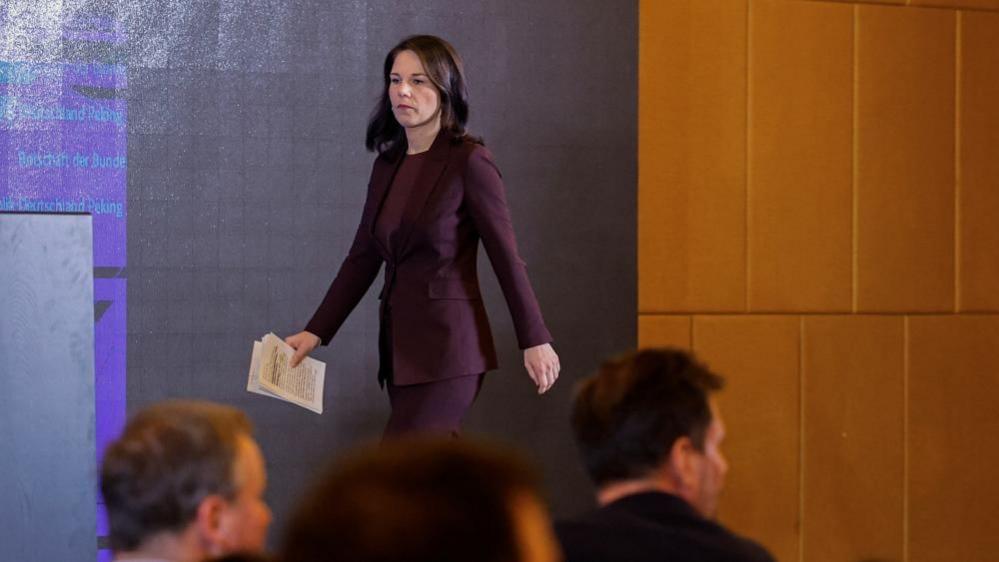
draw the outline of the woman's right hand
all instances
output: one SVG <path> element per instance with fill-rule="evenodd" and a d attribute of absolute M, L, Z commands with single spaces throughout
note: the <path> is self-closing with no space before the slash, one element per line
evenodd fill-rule
<path fill-rule="evenodd" d="M 321 342 L 320 338 L 316 335 L 308 331 L 303 331 L 285 338 L 285 342 L 295 350 L 291 363 L 292 368 L 297 367 L 301 361 L 313 351 Z"/>

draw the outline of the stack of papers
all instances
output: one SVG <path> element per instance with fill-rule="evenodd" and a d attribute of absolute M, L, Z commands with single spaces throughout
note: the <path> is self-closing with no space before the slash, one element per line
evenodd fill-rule
<path fill-rule="evenodd" d="M 323 412 L 323 392 L 326 366 L 324 362 L 307 357 L 294 369 L 289 366 L 295 350 L 273 333 L 269 333 L 260 340 L 254 342 L 247 385 L 248 391 L 290 402 L 319 414 Z"/>

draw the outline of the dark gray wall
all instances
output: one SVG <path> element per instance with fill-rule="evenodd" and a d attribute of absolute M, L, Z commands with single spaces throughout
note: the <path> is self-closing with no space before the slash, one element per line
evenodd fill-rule
<path fill-rule="evenodd" d="M 90 215 L 0 214 L 0 379 L 3 385 L 0 398 L 0 496 L 0 560 L 90 562 L 96 559 L 96 476 L 94 418 L 94 309 L 92 231 Z"/>
<path fill-rule="evenodd" d="M 129 32 L 129 233 L 128 398 L 130 411 L 163 398 L 193 396 L 231 403 L 246 409 L 255 421 L 271 475 L 269 498 L 280 524 L 295 497 L 326 458 L 362 441 L 377 438 L 387 417 L 387 400 L 376 383 L 376 290 L 371 291 L 330 346 L 316 355 L 329 363 L 324 416 L 244 392 L 252 341 L 269 330 L 285 336 L 304 327 L 346 252 L 358 220 L 373 156 L 362 149 L 366 119 L 379 92 L 383 54 L 404 35 L 429 32 L 449 39 L 464 57 L 471 90 L 473 132 L 484 136 L 503 171 L 520 246 L 563 365 L 563 378 L 550 394 L 538 398 L 523 369 L 504 302 L 484 257 L 482 281 L 501 356 L 501 370 L 490 375 L 469 419 L 468 431 L 519 444 L 542 465 L 556 514 L 568 514 L 590 504 L 589 488 L 578 466 L 566 419 L 572 382 L 593 370 L 600 358 L 634 345 L 636 317 L 636 109 L 637 7 L 634 0 L 484 0 L 218 2 L 122 1 L 117 9 Z"/>

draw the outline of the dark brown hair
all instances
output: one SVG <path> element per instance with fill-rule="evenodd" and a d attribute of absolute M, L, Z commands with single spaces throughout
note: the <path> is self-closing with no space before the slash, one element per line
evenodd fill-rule
<path fill-rule="evenodd" d="M 509 562 L 521 559 L 511 508 L 518 493 L 537 495 L 537 477 L 518 455 L 464 440 L 429 438 L 400 438 L 355 453 L 333 466 L 305 498 L 291 519 L 279 558 L 283 562 Z"/>
<path fill-rule="evenodd" d="M 591 478 L 598 485 L 643 476 L 663 462 L 677 439 L 685 436 L 690 438 L 696 448 L 703 449 L 707 429 L 711 421 L 709 393 L 721 389 L 725 381 L 682 351 L 669 349 L 648 349 L 629 353 L 605 362 L 596 374 L 584 379 L 577 388 L 572 411 L 572 424 L 577 444 Z"/>
<path fill-rule="evenodd" d="M 101 469 L 100 488 L 108 512 L 111 548 L 117 552 L 135 550 L 147 539 L 161 532 L 180 532 L 193 521 L 199 505 L 206 496 L 217 494 L 231 500 L 237 494 L 239 485 L 236 481 L 235 466 L 240 436 L 252 434 L 251 424 L 244 414 L 235 408 L 209 402 L 173 401 L 159 404 L 137 413 L 125 427 L 123 434 L 106 449 Z"/>
<path fill-rule="evenodd" d="M 441 107 L 441 129 L 456 142 L 467 140 L 481 144 L 481 139 L 468 136 L 465 130 L 469 112 L 467 93 L 462 62 L 454 48 L 446 40 L 430 35 L 414 35 L 406 38 L 390 50 L 385 59 L 383 67 L 383 89 L 382 94 L 370 117 L 365 142 L 366 148 L 394 160 L 405 150 L 407 143 L 405 132 L 394 116 L 389 95 L 390 75 L 396 57 L 400 52 L 408 50 L 414 52 L 420 60 L 430 81 L 436 88 L 439 94 Z"/>

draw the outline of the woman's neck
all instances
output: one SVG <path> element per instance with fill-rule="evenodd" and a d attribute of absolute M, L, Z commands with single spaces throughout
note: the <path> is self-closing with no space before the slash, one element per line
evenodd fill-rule
<path fill-rule="evenodd" d="M 440 118 L 439 117 L 421 125 L 405 129 L 407 140 L 407 154 L 417 154 L 429 150 L 437 136 L 441 128 Z"/>

